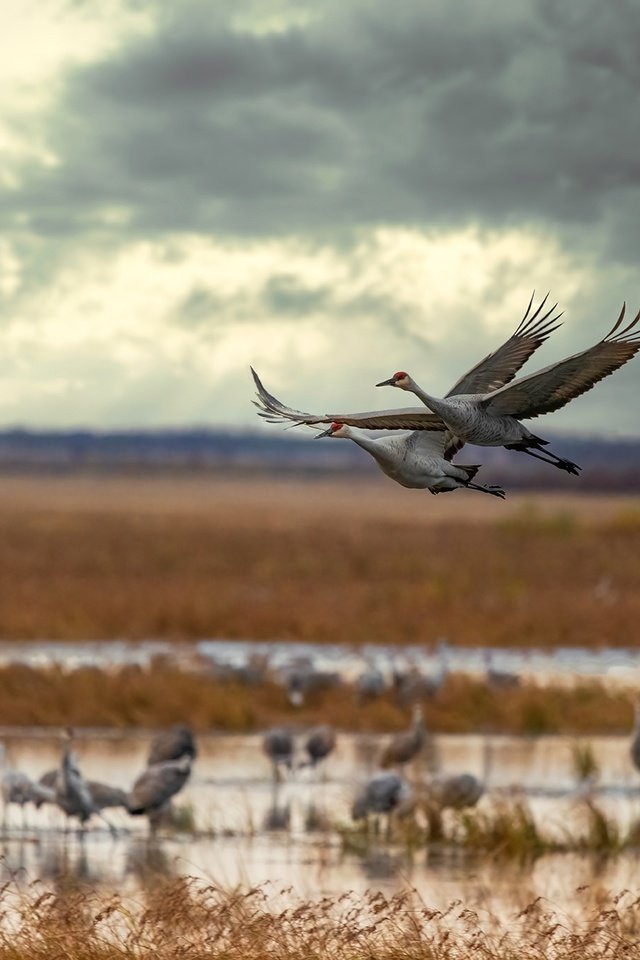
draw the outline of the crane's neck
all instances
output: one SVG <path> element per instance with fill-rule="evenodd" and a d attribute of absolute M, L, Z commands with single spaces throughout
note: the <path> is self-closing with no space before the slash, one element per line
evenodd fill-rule
<path fill-rule="evenodd" d="M 346 426 L 344 430 L 343 436 L 351 440 L 368 452 L 378 461 L 384 461 L 388 458 L 385 455 L 385 446 L 383 442 L 370 436 L 365 432 Z"/>
<path fill-rule="evenodd" d="M 63 753 L 61 767 L 63 781 L 66 788 L 72 776 L 74 768 L 74 761 L 70 742 L 65 742 L 63 749 Z"/>
<path fill-rule="evenodd" d="M 415 733 L 419 733 L 424 732 L 426 728 L 425 726 L 424 717 L 421 709 L 418 707 L 413 711 L 412 729 Z"/>
<path fill-rule="evenodd" d="M 417 396 L 426 407 L 432 412 L 444 418 L 449 409 L 449 405 L 447 401 L 429 394 L 424 390 L 412 379 L 410 381 L 410 392 Z"/>

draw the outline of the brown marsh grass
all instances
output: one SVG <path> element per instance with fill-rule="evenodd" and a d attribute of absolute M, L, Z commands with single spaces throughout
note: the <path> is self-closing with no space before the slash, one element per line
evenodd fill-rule
<path fill-rule="evenodd" d="M 459 811 L 443 810 L 430 798 L 428 784 L 417 788 L 413 809 L 402 816 L 395 815 L 385 825 L 378 817 L 356 824 L 336 824 L 344 851 L 364 855 L 384 841 L 412 853 L 426 847 L 430 854 L 462 853 L 472 865 L 472 858 L 490 858 L 527 864 L 546 854 L 577 852 L 602 858 L 613 857 L 626 850 L 637 853 L 640 847 L 640 822 L 634 820 L 627 829 L 622 829 L 618 821 L 606 813 L 593 797 L 586 796 L 573 798 L 555 822 L 537 822 L 524 795 L 519 792 L 496 791 L 477 808 Z M 570 813 L 570 821 L 560 819 Z"/>
<path fill-rule="evenodd" d="M 628 890 L 614 897 L 585 887 L 576 891 L 576 912 L 569 915 L 540 898 L 513 910 L 502 921 L 486 910 L 476 910 L 457 900 L 443 910 L 433 909 L 412 891 L 388 897 L 380 893 L 326 897 L 311 901 L 296 899 L 290 890 L 254 889 L 245 893 L 224 891 L 186 879 L 153 886 L 137 906 L 119 897 L 71 890 L 62 894 L 42 893 L 36 888 L 16 892 L 11 885 L 5 886 L 0 906 L 5 920 L 0 928 L 0 960 L 174 960 L 178 957 L 218 960 L 309 960 L 336 955 L 347 960 L 505 960 L 617 960 L 637 956 L 640 949 L 639 901 Z"/>
<path fill-rule="evenodd" d="M 301 708 L 292 708 L 283 687 L 269 681 L 252 687 L 212 678 L 204 674 L 179 671 L 170 660 L 160 659 L 147 670 L 133 664 L 108 672 L 92 666 L 69 671 L 58 668 L 38 668 L 17 664 L 0 668 L 0 726 L 21 726 L 160 727 L 184 721 L 201 731 L 250 732 L 283 723 L 303 727 L 325 722 L 328 716 L 340 730 L 395 733 L 408 725 L 408 708 L 399 706 L 391 694 L 363 705 L 350 685 L 311 693 Z M 461 675 L 451 674 L 435 698 L 424 702 L 425 719 L 429 730 L 438 733 L 494 732 L 529 735 L 552 734 L 626 734 L 632 723 L 632 706 L 626 698 L 594 682 L 573 687 L 539 687 L 531 684 L 508 690 L 491 690 L 486 684 Z"/>
<path fill-rule="evenodd" d="M 432 643 L 444 635 L 455 645 L 528 646 L 634 646 L 639 640 L 629 625 L 640 622 L 640 511 L 637 500 L 570 496 L 513 497 L 505 503 L 466 494 L 435 498 L 380 482 L 278 480 L 267 476 L 230 478 L 210 477 L 161 477 L 0 477 L 0 636 L 8 638 L 174 638 L 213 637 L 369 643 Z"/>

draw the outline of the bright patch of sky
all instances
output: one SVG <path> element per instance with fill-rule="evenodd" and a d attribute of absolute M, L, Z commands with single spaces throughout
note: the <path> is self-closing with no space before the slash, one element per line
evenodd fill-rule
<path fill-rule="evenodd" d="M 64 426 L 255 425 L 249 363 L 284 401 L 310 411 L 405 406 L 407 398 L 372 386 L 402 367 L 433 391 L 445 391 L 459 374 L 507 338 L 519 322 L 533 289 L 560 301 L 566 324 L 534 359 L 532 369 L 588 346 L 610 328 L 624 299 L 640 307 L 635 246 L 640 237 L 640 170 L 633 150 L 638 61 L 630 47 L 626 10 L 593 7 L 594 24 L 586 23 L 577 0 L 558 11 L 543 3 L 517 4 L 505 19 L 496 0 L 480 23 L 469 5 L 466 20 L 445 3 L 402 3 L 402 19 L 382 2 L 316 5 L 269 0 L 211 5 L 195 0 L 186 4 L 12 2 L 5 10 L 0 68 L 0 213 L 6 226 L 0 242 L 0 421 L 7 425 Z M 637 434 L 638 360 L 546 422 L 554 429 Z M 625 130 L 613 154 L 613 129 Z"/>

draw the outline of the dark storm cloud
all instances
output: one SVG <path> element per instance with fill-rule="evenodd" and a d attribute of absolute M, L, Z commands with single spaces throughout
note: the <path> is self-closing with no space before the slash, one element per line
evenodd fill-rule
<path fill-rule="evenodd" d="M 328 232 L 379 223 L 435 226 L 468 222 L 600 226 L 612 237 L 621 229 L 618 253 L 625 254 L 639 234 L 640 186 L 640 109 L 640 24 L 635 3 L 563 2 L 385 3 L 352 4 L 347 13 L 328 6 L 324 16 L 279 33 L 244 33 L 210 13 L 209 4 L 193 5 L 176 15 L 159 14 L 154 31 L 117 49 L 101 61 L 71 71 L 49 122 L 49 143 L 61 164 L 24 170 L 20 189 L 3 197 L 0 208 L 41 234 L 76 233 L 100 228 L 133 235 L 174 231 L 251 234 Z M 104 225 L 103 213 L 114 206 L 128 214 L 116 228 Z"/>

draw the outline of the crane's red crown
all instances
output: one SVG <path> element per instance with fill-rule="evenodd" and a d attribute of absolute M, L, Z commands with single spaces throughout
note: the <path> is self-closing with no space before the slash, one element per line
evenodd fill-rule
<path fill-rule="evenodd" d="M 397 381 L 400 380 L 407 378 L 408 374 L 406 372 L 402 371 L 394 372 L 393 379 Z"/>
<path fill-rule="evenodd" d="M 335 432 L 342 428 L 343 424 L 341 422 L 335 421 L 331 423 L 331 428 L 332 432 Z"/>

